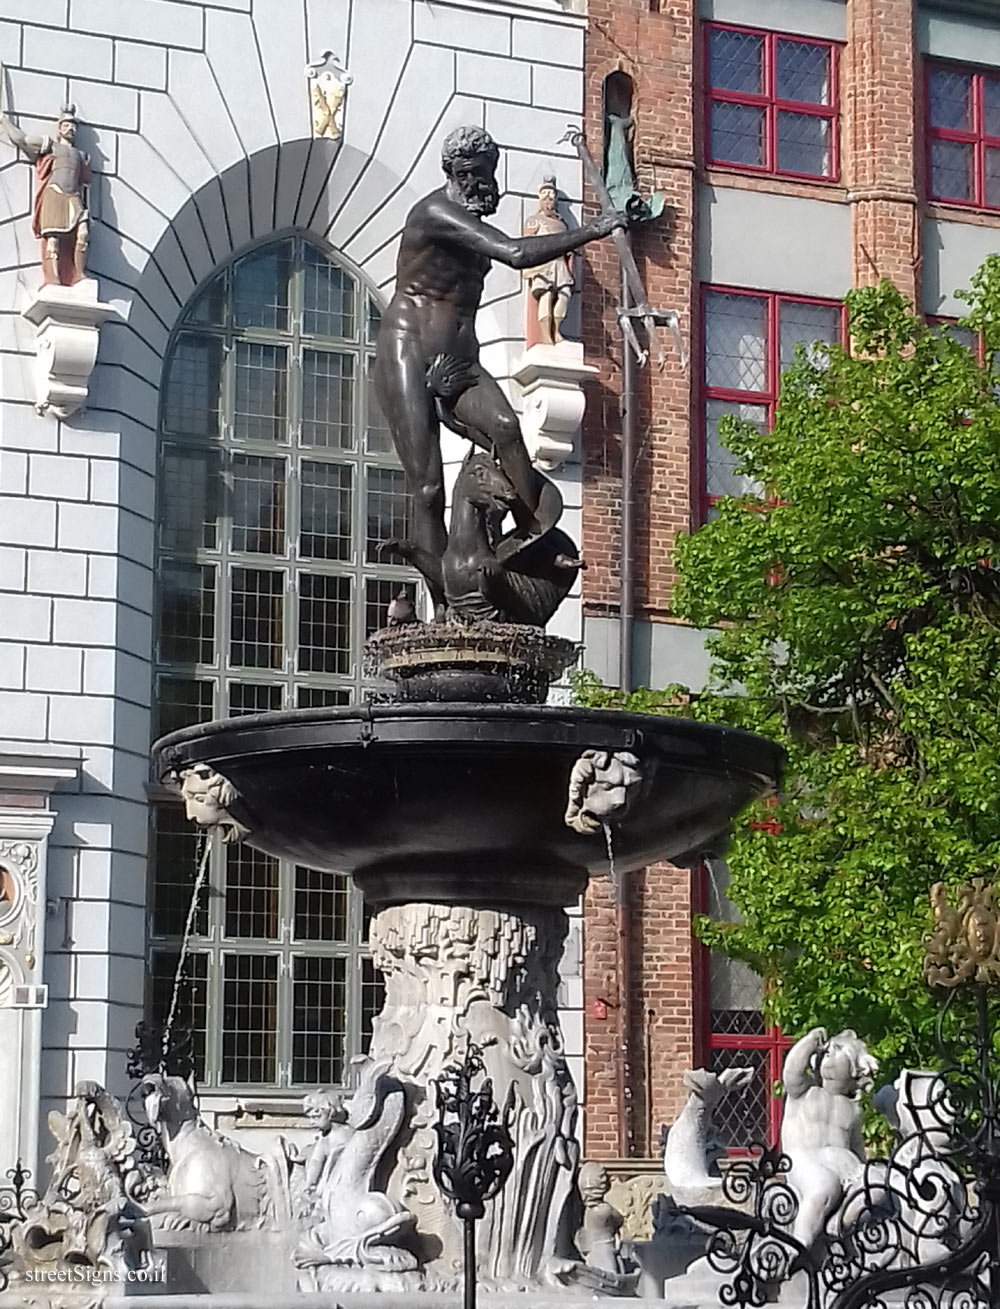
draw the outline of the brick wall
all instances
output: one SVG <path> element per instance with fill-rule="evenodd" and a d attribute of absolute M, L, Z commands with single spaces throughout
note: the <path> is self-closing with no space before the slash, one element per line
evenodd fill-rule
<path fill-rule="evenodd" d="M 683 1100 L 679 1074 L 692 1063 L 690 907 L 686 873 L 664 864 L 629 877 L 632 964 L 628 981 L 631 1022 L 623 1044 L 617 1008 L 608 1005 L 605 1019 L 594 1018 L 593 1000 L 618 998 L 618 934 L 611 886 L 607 878 L 592 883 L 585 905 L 585 1153 L 597 1157 L 654 1153 L 660 1122 L 673 1120 Z M 633 234 L 634 254 L 652 306 L 678 311 L 686 347 L 690 353 L 696 290 L 693 269 L 695 217 L 695 22 L 693 0 L 664 0 L 655 7 L 614 0 L 591 0 L 586 55 L 586 131 L 596 158 L 602 141 L 602 91 L 605 77 L 618 70 L 634 81 L 635 154 L 642 192 L 664 192 L 668 217 Z M 621 549 L 619 528 L 621 509 L 620 411 L 622 346 L 615 315 L 620 299 L 618 259 L 611 242 L 590 247 L 582 313 L 588 360 L 601 368 L 589 399 L 583 434 L 585 610 L 594 615 L 616 610 Z M 635 541 L 636 611 L 654 617 L 669 612 L 672 542 L 677 531 L 689 528 L 691 499 L 689 440 L 692 372 L 682 368 L 670 338 L 663 372 L 650 365 L 638 373 Z M 625 1142 L 619 1114 L 619 1065 L 625 1060 L 631 1141 Z M 646 1050 L 652 1051 L 652 1066 L 647 1075 Z"/>
<path fill-rule="evenodd" d="M 605 77 L 618 70 L 628 73 L 635 86 L 636 160 L 644 192 L 663 191 L 670 216 L 633 234 L 635 256 L 652 306 L 678 311 L 685 340 L 690 345 L 693 295 L 694 169 L 694 24 L 692 0 L 665 0 L 656 11 L 615 0 L 590 0 L 586 74 L 586 128 L 592 149 L 598 158 L 602 136 L 602 89 Z M 620 300 L 618 260 L 612 242 L 588 249 L 589 274 L 584 292 L 583 313 L 588 360 L 601 369 L 590 396 L 582 443 L 586 506 L 583 540 L 589 567 L 584 583 L 584 604 L 589 613 L 601 613 L 616 605 L 620 556 L 620 408 L 621 342 L 615 315 Z M 671 343 L 664 371 L 648 368 L 640 372 L 638 390 L 635 553 L 638 606 L 645 612 L 667 613 L 671 577 L 669 551 L 674 534 L 689 523 L 688 430 L 691 373 L 683 371 Z"/>
<path fill-rule="evenodd" d="M 643 191 L 664 190 L 674 219 L 635 233 L 635 254 L 652 304 L 679 311 L 685 336 L 693 344 L 691 368 L 684 374 L 672 354 L 663 373 L 640 373 L 636 518 L 637 614 L 655 622 L 669 616 L 672 542 L 678 530 L 688 528 L 694 478 L 689 433 L 699 440 L 698 395 L 703 363 L 695 316 L 699 276 L 753 289 L 803 294 L 843 294 L 812 285 L 816 267 L 837 268 L 857 287 L 888 277 L 928 312 L 962 312 L 950 297 L 980 263 L 1000 216 L 927 203 L 923 158 L 923 61 L 917 47 L 942 59 L 959 55 L 932 42 L 963 42 L 964 59 L 1000 47 L 1000 24 L 994 23 L 978 42 L 976 28 L 987 20 L 968 17 L 964 36 L 953 23 L 916 27 L 916 0 L 848 0 L 840 74 L 841 175 L 836 184 L 814 184 L 705 168 L 702 144 L 701 44 L 695 0 L 590 0 L 586 64 L 586 125 L 594 151 L 602 140 L 601 87 L 607 74 L 621 69 L 635 80 L 636 159 Z M 617 1071 L 622 1058 L 627 1064 L 633 1154 L 654 1150 L 660 1122 L 671 1122 L 684 1099 L 679 1074 L 703 1055 L 695 1012 L 700 969 L 689 931 L 691 900 L 688 875 L 664 865 L 631 877 L 631 1023 L 623 1050 L 615 1009 L 595 1018 L 591 1002 L 618 996 L 618 939 L 610 886 L 595 881 L 584 905 L 584 954 L 587 1153 L 612 1158 L 622 1147 Z M 620 410 L 621 346 L 614 315 L 618 302 L 618 265 L 610 242 L 591 248 L 583 309 L 587 359 L 600 367 L 584 428 L 584 548 L 590 567 L 584 586 L 585 612 L 592 617 L 617 615 L 620 557 Z M 781 212 L 776 197 L 794 198 L 814 207 L 774 239 L 759 215 Z M 796 33 L 833 38 L 829 6 L 817 8 L 817 29 L 811 33 L 806 3 L 795 6 Z M 744 24 L 756 21 L 754 7 L 716 0 L 714 18 Z M 724 198 L 726 259 L 715 249 L 695 249 L 696 232 L 717 243 Z M 757 221 L 733 222 L 733 196 L 741 193 Z M 850 207 L 851 223 L 810 224 L 810 217 L 841 214 Z M 812 246 L 821 227 L 842 243 Z M 769 210 L 761 206 L 761 193 L 776 198 Z M 644 1068 L 649 1031 L 652 1070 Z"/>
<path fill-rule="evenodd" d="M 848 7 L 848 39 L 843 62 L 843 122 L 842 129 L 844 172 L 852 205 L 852 279 L 855 286 L 871 285 L 883 278 L 891 279 L 916 305 L 920 303 L 919 273 L 921 228 L 917 189 L 917 126 L 923 115 L 923 97 L 918 91 L 913 33 L 915 0 L 852 0 Z"/>

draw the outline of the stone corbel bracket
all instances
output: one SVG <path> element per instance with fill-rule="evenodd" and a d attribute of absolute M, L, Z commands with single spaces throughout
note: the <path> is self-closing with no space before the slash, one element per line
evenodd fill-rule
<path fill-rule="evenodd" d="M 36 412 L 40 415 L 51 413 L 60 418 L 67 418 L 80 411 L 87 402 L 90 378 L 97 359 L 100 326 L 108 319 L 118 314 L 114 307 L 99 300 L 97 280 L 86 277 L 72 286 L 46 284 L 38 289 L 22 316 L 36 328 Z"/>
<path fill-rule="evenodd" d="M 521 424 L 526 445 L 534 462 L 545 471 L 579 459 L 579 433 L 586 405 L 586 396 L 582 383 L 597 374 L 598 369 L 584 363 L 582 342 L 561 341 L 555 345 L 535 344 L 525 352 L 511 376 L 520 385 L 523 401 Z"/>

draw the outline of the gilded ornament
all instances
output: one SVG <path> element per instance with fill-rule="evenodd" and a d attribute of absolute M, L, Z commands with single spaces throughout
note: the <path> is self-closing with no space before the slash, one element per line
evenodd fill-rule
<path fill-rule="evenodd" d="M 950 988 L 967 983 L 1000 984 L 1000 925 L 995 886 L 978 877 L 959 888 L 957 909 L 950 904 L 944 884 L 938 883 L 931 888 L 930 898 L 934 916 L 933 928 L 925 938 L 924 977 L 929 985 Z"/>

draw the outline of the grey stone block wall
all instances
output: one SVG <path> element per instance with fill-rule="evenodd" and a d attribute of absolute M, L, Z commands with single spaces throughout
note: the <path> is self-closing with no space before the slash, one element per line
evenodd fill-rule
<path fill-rule="evenodd" d="M 399 230 L 408 207 L 439 182 L 438 149 L 447 130 L 468 121 L 486 124 L 506 147 L 503 224 L 517 231 L 543 175 L 555 167 L 564 191 L 578 201 L 581 185 L 576 156 L 557 140 L 581 110 L 583 21 L 561 0 L 235 0 L 4 0 L 0 39 L 9 88 L 4 100 L 27 132 L 46 133 L 63 102 L 72 97 L 82 122 L 77 143 L 93 157 L 91 270 L 120 319 L 104 326 L 87 412 L 62 422 L 33 412 L 33 330 L 19 316 L 40 280 L 37 244 L 30 234 L 31 170 L 6 141 L 0 142 L 0 692 L 0 737 L 14 741 L 78 744 L 86 757 L 78 787 L 52 796 L 58 819 L 50 840 L 49 1007 L 44 1020 L 43 1112 L 86 1076 L 123 1090 L 123 1056 L 140 1013 L 144 953 L 156 447 L 158 392 L 164 352 L 181 310 L 200 283 L 239 248 L 291 228 L 305 229 L 340 252 L 383 297 L 391 285 Z M 352 71 L 342 146 L 312 138 L 304 64 L 324 49 L 336 49 Z M 520 279 L 500 269 L 489 280 L 481 327 L 487 365 L 506 378 L 521 347 L 523 316 Z M 579 603 L 560 619 L 568 633 L 580 634 Z M 567 504 L 578 514 L 580 488 L 568 477 Z"/>

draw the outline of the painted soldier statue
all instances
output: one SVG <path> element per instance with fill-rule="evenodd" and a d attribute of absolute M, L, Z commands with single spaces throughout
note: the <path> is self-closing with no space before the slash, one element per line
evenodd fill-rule
<path fill-rule="evenodd" d="M 89 158 L 74 145 L 78 123 L 73 105 L 67 105 L 56 121 L 55 137 L 31 137 L 0 113 L 0 124 L 13 144 L 23 150 L 35 166 L 36 180 L 31 232 L 42 242 L 42 262 L 44 283 L 70 285 L 84 278 L 89 229 L 88 198 Z"/>
<path fill-rule="evenodd" d="M 566 316 L 573 290 L 574 279 L 571 255 L 564 254 L 525 272 L 524 276 L 530 297 L 536 310 L 537 328 L 529 319 L 526 332 L 526 345 L 538 343 L 554 345 L 561 340 L 561 325 Z M 565 233 L 570 229 L 557 210 L 557 188 L 555 176 L 545 176 L 538 191 L 538 208 L 525 222 L 524 233 L 529 236 Z"/>
<path fill-rule="evenodd" d="M 553 526 L 562 508 L 555 486 L 532 467 L 516 415 L 500 387 L 481 365 L 475 323 L 487 272 L 494 260 L 521 271 L 541 266 L 628 224 L 625 215 L 610 211 L 576 230 L 512 238 L 482 220 L 497 211 L 500 195 L 495 175 L 500 153 L 495 142 L 482 127 L 462 127 L 449 134 L 441 152 L 446 184 L 417 203 L 407 217 L 398 254 L 395 294 L 382 317 L 376 352 L 375 387 L 413 498 L 413 538 L 424 557 L 440 560 L 447 546 L 440 427 L 442 423 L 493 455 L 517 493 L 511 509 L 521 541 L 530 542 Z M 428 578 L 436 612 L 443 611 L 443 587 Z"/>

